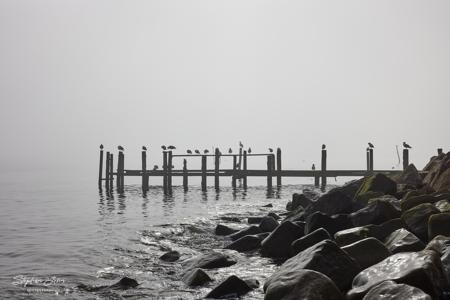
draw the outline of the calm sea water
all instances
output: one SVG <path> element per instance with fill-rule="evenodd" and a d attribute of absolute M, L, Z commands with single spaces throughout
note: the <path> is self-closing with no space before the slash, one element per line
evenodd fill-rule
<path fill-rule="evenodd" d="M 232 274 L 260 280 L 261 288 L 250 293 L 245 299 L 261 299 L 264 279 L 277 267 L 272 261 L 252 255 L 239 254 L 239 263 L 229 268 L 209 271 L 216 281 L 200 289 L 189 289 L 180 280 L 180 263 L 162 263 L 158 257 L 169 249 L 178 250 L 182 255 L 181 259 L 190 258 L 205 249 L 221 249 L 227 242 L 225 238 L 216 237 L 213 233 L 216 223 L 225 223 L 220 217 L 235 216 L 242 218 L 252 215 L 264 215 L 270 211 L 281 212 L 293 193 L 310 186 L 298 185 L 288 185 L 269 193 L 264 186 L 250 187 L 246 190 L 223 187 L 219 192 L 210 187 L 207 192 L 200 191 L 198 186 L 192 186 L 187 193 L 179 187 L 174 188 L 172 196 L 164 196 L 161 187 L 154 187 L 146 195 L 142 194 L 139 184 L 128 184 L 123 194 L 99 192 L 94 177 L 85 178 L 78 176 L 60 176 L 58 172 L 11 172 L 0 174 L 0 287 L 2 299 L 195 299 L 204 295 L 221 280 Z M 97 285 L 107 285 L 115 282 L 125 275 L 134 278 L 141 284 L 135 289 L 122 291 L 87 292 L 76 287 L 80 284 Z M 274 208 L 262 207 L 271 202 Z M 243 227 L 245 223 L 232 225 Z"/>

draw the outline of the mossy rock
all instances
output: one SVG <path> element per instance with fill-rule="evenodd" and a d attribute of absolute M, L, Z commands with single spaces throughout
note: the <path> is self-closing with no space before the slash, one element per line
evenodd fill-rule
<path fill-rule="evenodd" d="M 368 192 L 380 192 L 384 194 L 395 195 L 397 191 L 397 183 L 385 175 L 380 173 L 378 173 L 365 178 L 364 181 L 356 193 L 354 198 L 355 200 L 358 196 Z"/>
<path fill-rule="evenodd" d="M 450 204 L 449 200 L 444 199 L 446 200 L 441 200 L 435 203 L 434 206 L 442 213 L 450 213 Z"/>
<path fill-rule="evenodd" d="M 367 205 L 371 199 L 377 198 L 384 195 L 382 192 L 376 191 L 369 191 L 358 195 L 353 199 L 354 203 L 354 207 L 356 210 L 361 208 Z"/>
<path fill-rule="evenodd" d="M 423 203 L 408 210 L 403 213 L 401 217 L 402 220 L 410 231 L 423 241 L 426 242 L 428 241 L 428 220 L 431 215 L 438 214 L 439 210 L 432 204 L 428 203 Z"/>
<path fill-rule="evenodd" d="M 439 214 L 435 214 L 430 216 L 428 220 L 428 235 L 430 240 L 439 235 L 450 237 L 450 213 L 441 213 Z"/>

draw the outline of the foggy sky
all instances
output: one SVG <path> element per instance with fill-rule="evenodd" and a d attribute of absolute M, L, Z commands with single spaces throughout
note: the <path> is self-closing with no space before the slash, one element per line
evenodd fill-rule
<path fill-rule="evenodd" d="M 381 0 L 373 1 L 210 1 L 188 1 L 0 0 L 0 107 L 1 165 L 3 170 L 45 168 L 86 170 L 96 176 L 99 143 L 113 150 L 120 144 L 126 148 L 127 166 L 139 168 L 140 147 L 145 144 L 150 148 L 150 166 L 161 161 L 160 144 L 174 144 L 183 151 L 187 148 L 236 147 L 240 139 L 256 153 L 270 147 L 283 149 L 283 163 L 286 168 L 309 168 L 314 161 L 318 166 L 321 143 L 327 144 L 330 169 L 365 169 L 365 148 L 368 140 L 375 144 L 375 168 L 389 169 L 398 162 L 394 147 L 406 140 L 414 147 L 410 159 L 421 169 L 438 146 L 450 151 L 450 1 Z"/>

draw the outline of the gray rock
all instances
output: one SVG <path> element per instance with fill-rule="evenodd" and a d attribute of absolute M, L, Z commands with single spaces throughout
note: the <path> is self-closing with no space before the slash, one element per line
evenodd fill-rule
<path fill-rule="evenodd" d="M 233 241 L 238 239 L 244 236 L 249 235 L 253 235 L 257 234 L 262 233 L 261 229 L 257 226 L 256 225 L 252 225 L 237 232 L 233 234 L 229 235 L 229 236 Z"/>
<path fill-rule="evenodd" d="M 323 274 L 312 270 L 300 269 L 295 269 L 294 273 L 289 271 L 290 270 L 279 271 L 272 275 L 266 282 L 264 286 L 265 295 L 264 300 L 292 300 L 296 299 L 321 300 L 342 300 L 342 294 L 338 288 L 330 278 Z"/>
<path fill-rule="evenodd" d="M 238 229 L 231 228 L 227 226 L 222 224 L 218 224 L 215 229 L 215 234 L 220 236 L 224 236 L 232 234 L 239 231 Z"/>
<path fill-rule="evenodd" d="M 312 199 L 303 194 L 294 193 L 292 196 L 291 207 L 290 211 L 291 210 L 294 210 L 300 207 L 306 208 L 307 207 L 313 203 Z"/>
<path fill-rule="evenodd" d="M 393 232 L 386 238 L 384 242 L 387 248 L 393 253 L 407 252 L 414 251 L 420 251 L 424 249 L 426 245 L 422 241 L 409 231 L 405 229 L 401 228 Z"/>
<path fill-rule="evenodd" d="M 267 217 L 263 217 L 259 225 L 259 229 L 260 228 L 262 232 L 270 232 L 274 230 L 279 224 L 277 220 L 270 216 L 265 216 Z"/>
<path fill-rule="evenodd" d="M 430 241 L 426 247 L 426 249 L 436 251 L 440 256 L 441 261 L 448 279 L 450 279 L 450 238 L 448 237 L 441 236 L 437 236 L 431 241 Z"/>
<path fill-rule="evenodd" d="M 196 256 L 183 262 L 182 265 L 185 271 L 195 269 L 195 268 L 210 269 L 226 267 L 236 264 L 237 260 L 231 255 L 226 253 L 222 253 L 214 251 L 210 251 L 210 252 Z"/>
<path fill-rule="evenodd" d="M 268 216 L 272 217 L 276 220 L 278 220 L 282 218 L 277 214 L 273 212 L 270 212 L 269 211 Z"/>
<path fill-rule="evenodd" d="M 439 213 L 439 210 L 433 205 L 429 203 L 425 203 L 414 207 L 404 212 L 403 213 L 401 218 L 406 225 L 408 229 L 424 242 L 428 241 L 428 220 L 431 215 Z"/>
<path fill-rule="evenodd" d="M 355 197 L 370 191 L 373 192 L 380 192 L 384 194 L 395 195 L 397 191 L 397 183 L 385 175 L 380 173 L 378 173 L 364 178 L 364 180 L 357 192 L 356 191 Z"/>
<path fill-rule="evenodd" d="M 398 209 L 393 206 L 390 202 L 383 200 L 376 199 L 368 204 L 367 206 L 349 215 L 354 226 L 360 226 L 372 224 L 377 225 L 381 224 L 386 221 L 400 217 L 401 213 Z"/>
<path fill-rule="evenodd" d="M 450 237 L 450 213 L 438 213 L 440 214 L 435 214 L 430 216 L 428 220 L 428 235 L 429 239 L 433 239 L 436 236 L 440 235 Z"/>
<path fill-rule="evenodd" d="M 248 235 L 243 237 L 242 237 L 237 240 L 234 241 L 230 244 L 225 247 L 225 249 L 236 250 L 234 251 L 243 252 L 250 251 L 259 248 L 261 244 L 262 239 L 256 235 Z"/>
<path fill-rule="evenodd" d="M 168 252 L 167 252 L 161 256 L 160 255 L 160 259 L 164 261 L 171 262 L 177 261 L 180 257 L 180 253 L 177 251 L 170 251 Z"/>
<path fill-rule="evenodd" d="M 392 179 L 398 184 L 405 184 L 417 187 L 421 186 L 423 184 L 422 180 L 422 176 L 421 176 L 416 168 L 413 164 L 411 164 L 400 174 L 399 174 L 391 176 Z"/>
<path fill-rule="evenodd" d="M 412 300 L 433 300 L 428 294 L 424 293 L 421 289 L 405 284 L 398 284 L 392 280 L 388 280 L 381 283 L 375 286 L 364 296 L 363 300 L 378 300 L 382 299 L 397 300 L 401 300 L 405 299 Z"/>
<path fill-rule="evenodd" d="M 291 256 L 294 256 L 300 252 L 324 240 L 330 239 L 331 240 L 332 239 L 329 233 L 324 229 L 320 228 L 294 241 L 291 245 Z"/>
<path fill-rule="evenodd" d="M 270 233 L 268 237 L 263 240 L 261 244 L 262 247 L 261 252 L 263 256 L 283 258 L 281 257 L 289 257 L 290 251 L 290 246 L 293 241 L 303 236 L 304 232 L 303 228 L 293 223 L 288 221 L 283 223 L 277 227 L 274 231 Z"/>
<path fill-rule="evenodd" d="M 305 233 L 306 234 L 310 233 L 319 228 L 323 228 L 333 235 L 337 232 L 346 229 L 353 227 L 350 219 L 348 215 L 343 214 L 330 216 L 321 212 L 316 212 L 308 217 L 306 220 Z"/>
<path fill-rule="evenodd" d="M 308 216 L 316 212 L 320 212 L 327 215 L 344 214 L 351 213 L 353 204 L 352 199 L 340 188 L 334 188 L 327 193 L 318 198 L 317 200 L 307 207 L 305 209 L 305 214 Z"/>
<path fill-rule="evenodd" d="M 379 263 L 364 270 L 357 275 L 353 280 L 353 284 L 352 288 L 347 294 L 348 299 L 361 299 L 373 287 L 386 280 L 393 280 L 398 283 L 408 284 L 419 288 L 436 299 L 447 285 L 445 274 L 444 274 L 441 261 L 437 252 L 428 250 L 417 252 L 397 253 L 387 258 Z"/>
<path fill-rule="evenodd" d="M 196 268 L 185 273 L 183 277 L 182 276 L 182 280 L 186 285 L 191 286 L 199 286 L 211 281 L 213 280 L 210 277 L 206 272 L 199 268 Z"/>
<path fill-rule="evenodd" d="M 372 237 L 371 237 L 356 242 L 341 248 L 346 252 L 364 269 L 378 263 L 386 258 L 391 255 L 391 252 L 378 240 Z"/>
<path fill-rule="evenodd" d="M 251 216 L 253 217 L 248 217 L 247 222 L 248 220 L 248 224 L 259 224 L 263 218 L 264 217 L 256 216 L 258 217 L 254 216 Z"/>
<path fill-rule="evenodd" d="M 234 275 L 232 275 L 226 279 L 206 295 L 205 298 L 215 298 L 213 299 L 221 298 L 225 298 L 238 297 L 244 295 L 253 289 L 245 282 L 245 281 Z"/>

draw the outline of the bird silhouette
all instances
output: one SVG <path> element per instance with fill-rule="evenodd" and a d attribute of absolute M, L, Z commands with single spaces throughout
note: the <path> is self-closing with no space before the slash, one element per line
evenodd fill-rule
<path fill-rule="evenodd" d="M 147 151 L 147 147 L 146 146 L 142 146 L 142 150 Z"/>
<path fill-rule="evenodd" d="M 204 152 L 206 154 L 210 153 L 209 152 L 209 150 L 205 149 Z"/>
<path fill-rule="evenodd" d="M 164 150 L 167 150 L 167 147 L 164 145 L 163 145 L 160 147 Z"/>
<path fill-rule="evenodd" d="M 372 143 L 368 142 L 369 148 L 374 148 L 374 145 Z"/>
<path fill-rule="evenodd" d="M 228 151 L 229 154 L 232 154 L 233 150 L 232 152 L 232 148 L 229 148 Z"/>
<path fill-rule="evenodd" d="M 123 147 L 119 145 L 118 148 L 119 151 L 124 151 L 124 148 Z"/>
<path fill-rule="evenodd" d="M 250 147 L 248 148 L 248 152 L 250 155 L 252 151 Z"/>
<path fill-rule="evenodd" d="M 269 152 L 272 153 L 273 151 L 273 149 L 272 148 L 268 148 Z"/>
<path fill-rule="evenodd" d="M 240 148 L 243 148 L 243 145 L 241 141 L 239 143 Z"/>
<path fill-rule="evenodd" d="M 104 147 L 102 143 L 100 146 L 100 149 L 103 149 Z"/>
<path fill-rule="evenodd" d="M 154 165 L 153 170 L 158 170 L 158 165 Z"/>
<path fill-rule="evenodd" d="M 411 149 L 412 147 L 408 144 L 405 142 L 403 142 L 403 147 L 407 149 Z"/>
<path fill-rule="evenodd" d="M 186 154 L 192 154 L 192 151 L 190 150 L 185 151 L 188 153 Z"/>
<path fill-rule="evenodd" d="M 175 146 L 171 145 L 167 147 L 169 148 L 167 149 L 174 150 L 177 148 Z"/>
<path fill-rule="evenodd" d="M 312 165 L 312 170 L 315 170 L 316 168 L 314 162 Z"/>
<path fill-rule="evenodd" d="M 326 145 L 324 144 L 322 144 L 322 150 L 325 150 L 326 149 Z"/>
<path fill-rule="evenodd" d="M 194 152 L 197 154 L 200 154 L 200 152 L 197 148 Z"/>

